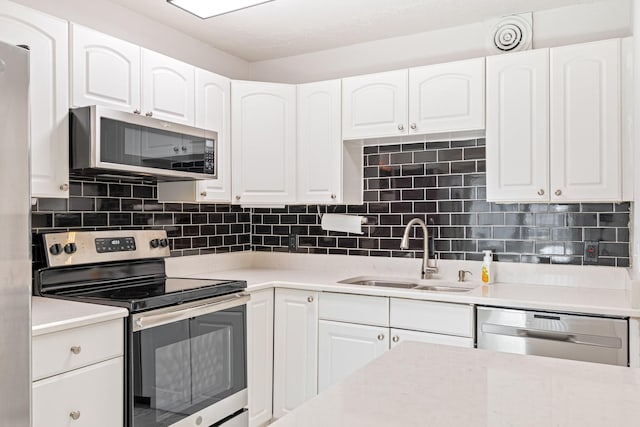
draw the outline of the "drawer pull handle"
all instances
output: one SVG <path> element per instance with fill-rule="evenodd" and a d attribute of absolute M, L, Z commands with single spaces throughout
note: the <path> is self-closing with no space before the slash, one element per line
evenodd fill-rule
<path fill-rule="evenodd" d="M 70 349 L 71 353 L 76 354 L 80 354 L 81 350 L 81 346 L 72 346 Z"/>
<path fill-rule="evenodd" d="M 384 334 L 379 334 L 377 337 L 378 340 L 380 341 L 384 340 Z"/>
<path fill-rule="evenodd" d="M 69 415 L 73 420 L 77 420 L 79 419 L 81 414 L 80 411 L 76 410 L 72 411 L 71 411 Z"/>
<path fill-rule="evenodd" d="M 399 337 L 397 336 L 393 336 L 392 339 L 393 342 L 396 343 L 399 341 Z"/>

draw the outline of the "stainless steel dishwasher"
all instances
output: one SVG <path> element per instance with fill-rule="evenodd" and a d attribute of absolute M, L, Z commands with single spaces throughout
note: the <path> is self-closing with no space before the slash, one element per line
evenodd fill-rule
<path fill-rule="evenodd" d="M 513 353 L 544 356 L 624 366 L 628 366 L 628 320 L 624 318 L 616 318 L 510 309 L 490 307 L 477 307 L 477 348 Z"/>

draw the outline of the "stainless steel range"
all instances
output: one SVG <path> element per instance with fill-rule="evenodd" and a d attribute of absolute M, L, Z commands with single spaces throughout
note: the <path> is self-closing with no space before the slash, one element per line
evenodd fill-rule
<path fill-rule="evenodd" d="M 125 324 L 125 427 L 174 426 L 244 426 L 248 425 L 246 361 L 246 304 L 249 299 L 244 281 L 173 278 L 166 276 L 164 258 L 170 255 L 166 232 L 162 230 L 128 230 L 123 231 L 68 232 L 43 234 L 36 239 L 35 252 L 34 293 L 41 296 L 67 299 L 128 308 L 130 314 Z"/>

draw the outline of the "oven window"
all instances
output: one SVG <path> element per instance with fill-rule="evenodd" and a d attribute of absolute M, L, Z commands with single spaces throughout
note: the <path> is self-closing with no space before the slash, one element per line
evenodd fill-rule
<path fill-rule="evenodd" d="M 133 374 L 134 390 L 134 427 L 168 426 L 190 415 L 246 388 L 246 377 L 245 306 L 233 308 L 140 331 L 134 333 L 134 370 Z"/>
<path fill-rule="evenodd" d="M 206 174 L 215 177 L 215 141 L 210 139 L 181 134 L 169 131 L 151 128 L 102 117 L 100 122 L 101 144 L 100 149 L 101 161 L 132 166 Z"/>

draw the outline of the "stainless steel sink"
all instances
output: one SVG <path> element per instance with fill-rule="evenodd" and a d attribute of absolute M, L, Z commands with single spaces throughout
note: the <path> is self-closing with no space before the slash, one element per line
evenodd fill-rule
<path fill-rule="evenodd" d="M 394 279 L 396 278 L 366 276 L 360 276 L 342 280 L 337 283 L 345 284 L 378 287 L 409 289 L 436 292 L 470 292 L 473 288 L 452 285 L 448 285 L 449 282 L 430 280 Z"/>

